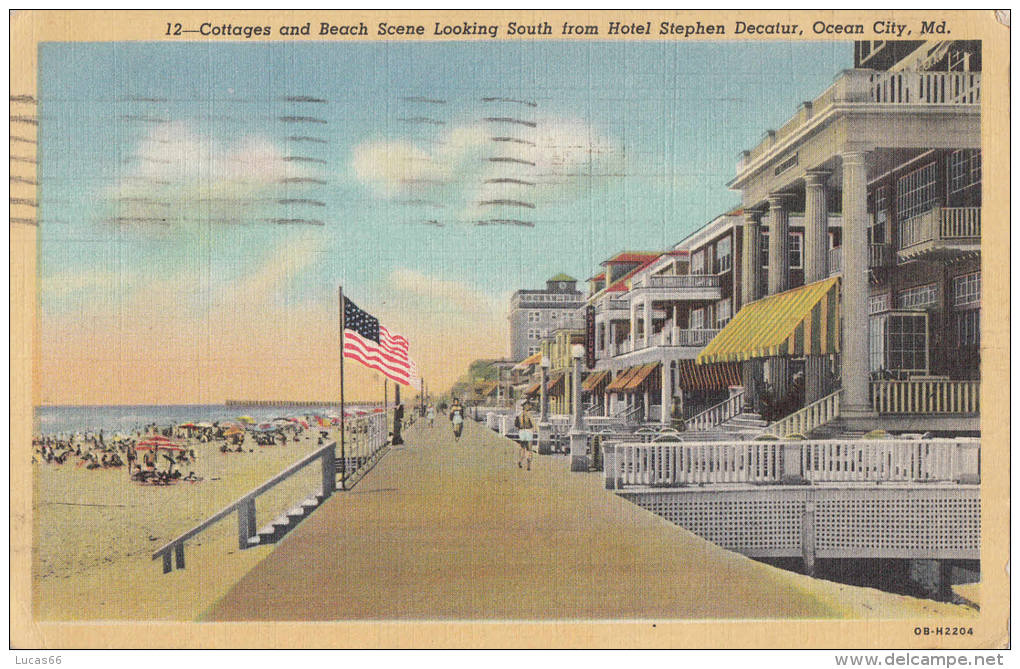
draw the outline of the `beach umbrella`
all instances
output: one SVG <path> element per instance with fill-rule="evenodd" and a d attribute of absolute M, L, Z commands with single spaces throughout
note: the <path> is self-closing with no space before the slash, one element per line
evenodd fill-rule
<path fill-rule="evenodd" d="M 185 449 L 181 446 L 172 442 L 152 440 L 153 439 L 146 439 L 139 442 L 136 446 L 136 450 L 153 450 L 184 451 Z"/>
<path fill-rule="evenodd" d="M 190 429 L 193 428 L 198 427 L 195 423 L 189 422 L 185 423 L 182 423 L 178 425 L 178 427 Z"/>
<path fill-rule="evenodd" d="M 194 424 L 196 428 L 209 429 L 214 427 L 212 423 L 206 422 L 199 422 Z"/>
<path fill-rule="evenodd" d="M 253 424 L 257 422 L 253 417 L 245 415 L 246 416 L 240 416 L 236 419 L 239 421 L 246 424 Z"/>
<path fill-rule="evenodd" d="M 233 436 L 239 434 L 243 434 L 244 430 L 241 428 L 236 426 L 232 426 L 224 431 L 224 436 Z"/>

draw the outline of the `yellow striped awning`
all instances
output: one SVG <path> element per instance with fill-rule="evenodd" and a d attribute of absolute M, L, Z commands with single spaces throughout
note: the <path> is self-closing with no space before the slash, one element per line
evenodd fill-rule
<path fill-rule="evenodd" d="M 698 364 L 742 361 L 754 358 L 782 356 L 824 355 L 839 352 L 839 277 L 831 277 L 756 301 L 743 307 L 729 323 L 709 343 L 696 358 Z"/>

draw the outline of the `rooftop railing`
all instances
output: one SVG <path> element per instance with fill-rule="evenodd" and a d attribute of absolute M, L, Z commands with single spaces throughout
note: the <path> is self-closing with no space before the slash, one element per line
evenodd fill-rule
<path fill-rule="evenodd" d="M 830 86 L 812 101 L 804 103 L 795 115 L 777 130 L 769 132 L 764 140 L 744 155 L 738 163 L 738 172 L 742 170 L 798 132 L 802 127 L 834 105 L 848 103 L 875 104 L 975 105 L 980 103 L 981 74 L 971 72 L 890 72 L 861 69 L 843 71 Z"/>

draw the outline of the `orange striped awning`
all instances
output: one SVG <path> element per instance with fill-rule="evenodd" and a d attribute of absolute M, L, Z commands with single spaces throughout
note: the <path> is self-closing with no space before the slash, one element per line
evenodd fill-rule
<path fill-rule="evenodd" d="M 515 370 L 523 370 L 532 365 L 535 365 L 540 363 L 542 356 L 542 352 L 537 352 L 518 363 L 512 368 Z"/>
<path fill-rule="evenodd" d="M 606 392 L 621 392 L 634 374 L 643 367 L 643 365 L 639 365 L 628 368 L 615 377 L 606 388 Z"/>
<path fill-rule="evenodd" d="M 744 361 L 755 358 L 783 356 L 825 355 L 839 352 L 840 343 L 839 320 L 839 277 L 832 277 L 762 299 L 744 306 L 736 315 L 709 343 L 697 357 L 697 364 Z M 860 328 L 867 325 L 854 324 Z"/>
<path fill-rule="evenodd" d="M 524 395 L 529 396 L 537 394 L 540 390 L 541 382 L 536 382 L 531 385 L 524 391 Z"/>
<path fill-rule="evenodd" d="M 680 387 L 685 390 L 724 390 L 731 386 L 742 385 L 740 365 L 736 363 L 697 364 L 692 360 L 680 360 L 679 368 Z"/>
<path fill-rule="evenodd" d="M 599 371 L 591 374 L 582 381 L 582 390 L 590 392 L 599 387 L 609 376 L 609 371 Z"/>
<path fill-rule="evenodd" d="M 650 376 L 659 366 L 659 363 L 649 363 L 641 366 L 627 382 L 624 391 L 633 391 L 638 389 Z"/>
<path fill-rule="evenodd" d="M 547 393 L 554 393 L 557 389 L 563 385 L 564 378 L 564 374 L 560 373 L 555 375 L 547 382 L 546 389 Z"/>

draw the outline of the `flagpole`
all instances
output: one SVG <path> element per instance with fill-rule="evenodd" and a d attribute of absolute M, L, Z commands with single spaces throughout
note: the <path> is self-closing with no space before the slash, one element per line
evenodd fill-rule
<path fill-rule="evenodd" d="M 345 442 L 345 424 L 346 420 L 344 390 L 344 350 L 345 328 L 345 312 L 342 285 L 338 286 L 339 312 L 340 336 L 341 351 L 340 362 L 340 433 L 341 491 L 346 490 L 346 465 Z"/>

